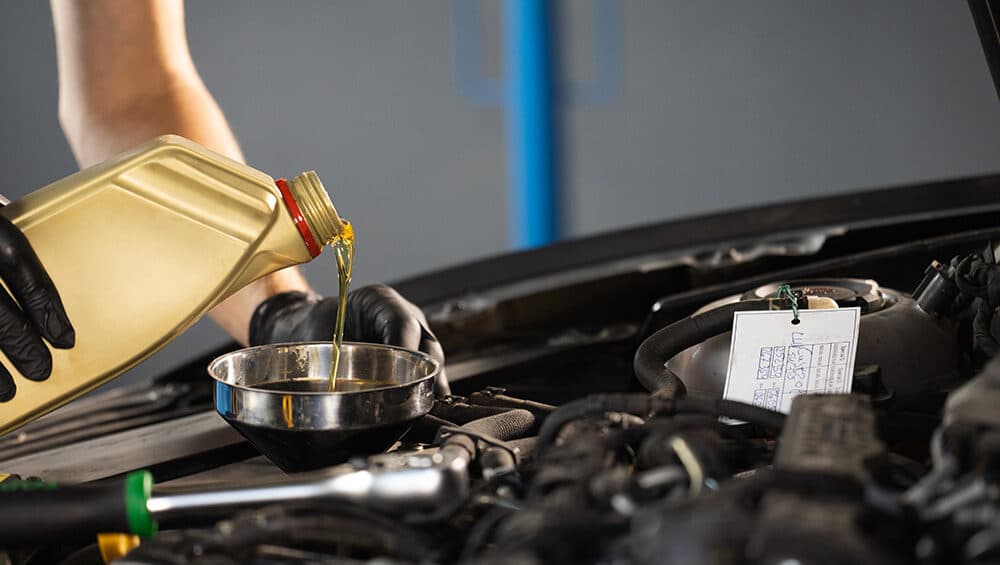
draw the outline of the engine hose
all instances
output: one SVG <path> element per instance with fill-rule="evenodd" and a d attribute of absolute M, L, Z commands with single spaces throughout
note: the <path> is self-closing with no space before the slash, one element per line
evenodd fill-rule
<path fill-rule="evenodd" d="M 559 433 L 565 425 L 575 420 L 586 417 L 599 415 L 610 412 L 623 412 L 642 417 L 646 416 L 649 411 L 650 398 L 647 394 L 637 393 L 635 394 L 610 394 L 592 395 L 575 400 L 561 406 L 544 420 L 538 435 L 538 439 L 536 449 L 540 451 L 553 445 Z"/>
<path fill-rule="evenodd" d="M 489 406 L 474 405 L 463 402 L 447 401 L 438 400 L 432 407 L 430 414 L 436 417 L 463 425 L 472 421 L 507 412 L 511 409 L 509 408 Z"/>
<path fill-rule="evenodd" d="M 770 310 L 780 304 L 790 304 L 788 300 L 768 299 L 742 301 L 724 305 L 702 313 L 686 317 L 661 329 L 643 341 L 637 350 L 634 358 L 633 365 L 637 379 L 647 390 L 664 398 L 672 398 L 685 394 L 685 386 L 678 376 L 666 366 L 667 362 L 677 354 L 710 338 L 731 330 L 734 313 L 739 311 Z M 800 307 L 806 307 L 806 299 L 800 299 Z"/>
<path fill-rule="evenodd" d="M 503 441 L 518 439 L 525 436 L 535 423 L 534 415 L 527 410 L 515 409 L 473 421 L 461 426 L 462 429 L 476 434 L 487 436 Z"/>
<path fill-rule="evenodd" d="M 673 413 L 697 413 L 725 417 L 748 422 L 755 425 L 776 430 L 781 430 L 787 417 L 783 413 L 736 401 L 714 398 L 684 396 L 673 400 L 672 405 Z"/>
<path fill-rule="evenodd" d="M 506 443 L 517 451 L 519 461 L 529 460 L 533 457 L 536 450 L 537 442 L 537 437 L 533 436 L 510 441 Z"/>
<path fill-rule="evenodd" d="M 470 460 L 475 458 L 478 452 L 476 436 L 482 436 L 501 443 L 525 437 L 535 425 L 535 417 L 530 411 L 517 409 L 519 410 L 511 410 L 469 422 L 461 426 L 460 430 L 468 435 L 461 433 L 454 433 L 446 438 L 441 449 L 451 447 L 460 447 L 468 453 Z"/>

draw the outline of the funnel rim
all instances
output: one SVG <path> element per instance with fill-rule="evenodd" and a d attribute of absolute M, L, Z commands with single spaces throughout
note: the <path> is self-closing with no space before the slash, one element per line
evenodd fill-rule
<path fill-rule="evenodd" d="M 440 372 L 440 364 L 426 354 L 395 346 L 354 342 L 345 343 L 343 352 L 349 362 L 341 367 L 350 367 L 358 373 L 343 370 L 341 375 L 352 375 L 359 379 L 370 379 L 365 374 L 384 375 L 388 385 L 349 391 L 330 392 L 321 390 L 312 392 L 260 387 L 266 382 L 273 383 L 308 379 L 314 382 L 325 373 L 331 358 L 333 344 L 327 340 L 273 344 L 240 349 L 221 355 L 209 364 L 209 371 L 215 383 L 213 395 L 216 411 L 230 423 L 274 430 L 333 432 L 376 427 L 412 420 L 429 412 L 434 402 L 434 384 Z"/>
<path fill-rule="evenodd" d="M 334 343 L 327 341 L 300 341 L 296 342 L 284 342 L 240 348 L 220 355 L 213 359 L 208 365 L 208 373 L 211 378 L 218 383 L 248 392 L 310 397 L 315 396 L 345 396 L 371 392 L 385 391 L 410 387 L 428 380 L 436 379 L 441 371 L 441 363 L 429 355 L 423 352 L 392 345 L 363 342 L 343 341 L 343 346 L 393 350 L 403 352 L 427 362 L 431 364 L 432 370 L 426 375 L 408 382 L 375 387 L 367 387 L 359 391 L 288 391 L 260 388 L 256 386 L 235 383 L 219 377 L 213 369 L 217 364 L 229 357 L 239 354 L 257 350 L 274 349 L 281 347 L 298 347 L 310 345 L 328 346 L 332 348 Z M 313 377 L 306 377 L 297 379 L 283 379 L 288 381 L 301 380 L 321 380 Z"/>

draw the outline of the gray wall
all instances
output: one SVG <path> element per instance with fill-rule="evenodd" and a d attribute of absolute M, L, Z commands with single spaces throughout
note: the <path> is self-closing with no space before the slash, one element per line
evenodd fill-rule
<path fill-rule="evenodd" d="M 562 44 L 569 84 L 598 87 L 569 101 L 562 114 L 565 133 L 569 229 L 575 235 L 749 204 L 1000 170 L 1000 109 L 965 2 L 865 1 L 605 1 L 562 2 Z M 474 65 L 486 79 L 496 79 L 500 65 L 498 0 L 479 2 L 473 24 L 452 0 L 382 1 L 189 0 L 187 29 L 197 65 L 229 118 L 251 163 L 277 177 L 317 168 L 340 210 L 359 228 L 358 284 L 403 276 L 506 250 L 503 114 L 498 104 L 473 93 L 455 65 L 470 52 L 469 36 L 482 43 Z M 76 170 L 56 120 L 57 82 L 48 3 L 40 0 L 10 0 L 1 4 L 0 169 L 5 179 L 0 191 L 14 198 Z M 128 378 L 158 372 L 225 340 L 212 324 L 204 320 Z M 335 293 L 334 265 L 323 257 L 305 269 L 320 290 Z M 603 76 L 593 54 L 594 44 L 609 39 L 611 75 Z M 612 8 L 595 20 L 593 6 Z"/>

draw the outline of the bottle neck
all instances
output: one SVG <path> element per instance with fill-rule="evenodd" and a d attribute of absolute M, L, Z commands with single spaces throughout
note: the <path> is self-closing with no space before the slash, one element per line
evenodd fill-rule
<path fill-rule="evenodd" d="M 321 247 L 340 235 L 344 228 L 344 222 L 340 217 L 334 207 L 328 194 L 318 176 L 314 171 L 308 171 L 299 175 L 287 182 L 286 187 L 293 201 L 287 203 L 294 219 L 297 215 L 293 207 L 297 207 L 306 226 L 299 224 L 299 228 L 307 245 L 314 257 L 321 251 L 313 246 Z M 302 232 L 304 226 L 310 233 Z M 280 189 L 283 181 L 277 181 Z M 310 234 L 314 241 L 309 241 Z"/>

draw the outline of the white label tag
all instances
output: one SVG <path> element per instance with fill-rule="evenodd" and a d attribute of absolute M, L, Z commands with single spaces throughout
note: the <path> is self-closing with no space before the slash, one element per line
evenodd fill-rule
<path fill-rule="evenodd" d="M 799 312 L 799 324 L 793 324 L 793 313 L 789 310 L 735 312 L 729 362 L 723 398 L 744 402 L 785 413 L 790 411 L 791 401 L 796 395 L 806 393 L 849 393 L 852 385 L 860 315 L 860 307 L 831 309 L 803 310 Z"/>

